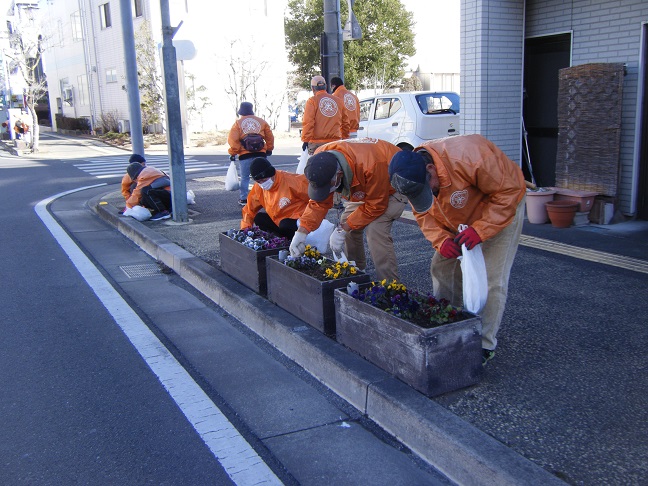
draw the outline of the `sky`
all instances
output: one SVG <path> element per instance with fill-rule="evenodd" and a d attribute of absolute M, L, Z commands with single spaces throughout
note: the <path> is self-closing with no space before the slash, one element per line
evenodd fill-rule
<path fill-rule="evenodd" d="M 409 67 L 414 70 L 419 63 L 424 72 L 448 73 L 460 73 L 460 0 L 400 0 L 406 9 L 412 12 L 416 24 L 414 28 L 415 34 L 415 45 L 417 52 L 409 61 Z"/>

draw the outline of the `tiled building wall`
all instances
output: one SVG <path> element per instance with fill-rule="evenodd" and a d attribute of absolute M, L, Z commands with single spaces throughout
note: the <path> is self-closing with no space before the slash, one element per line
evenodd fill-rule
<path fill-rule="evenodd" d="M 520 0 L 462 0 L 461 9 L 461 57 L 462 133 L 480 133 L 494 142 L 515 162 L 521 163 L 522 68 L 523 64 L 523 26 L 524 2 Z"/>

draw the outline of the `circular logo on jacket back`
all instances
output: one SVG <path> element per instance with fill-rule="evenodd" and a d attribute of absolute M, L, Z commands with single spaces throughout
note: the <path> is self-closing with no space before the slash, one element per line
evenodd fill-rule
<path fill-rule="evenodd" d="M 242 132 L 246 134 L 251 133 L 261 133 L 261 125 L 259 121 L 253 118 L 246 118 L 241 120 L 240 127 L 241 125 Z"/>
<path fill-rule="evenodd" d="M 335 116 L 338 112 L 338 106 L 336 102 L 332 99 L 328 97 L 323 97 L 319 103 L 319 109 L 322 114 L 327 117 L 331 117 Z"/>
<path fill-rule="evenodd" d="M 356 102 L 355 98 L 352 94 L 348 93 L 345 93 L 344 98 L 344 104 L 348 111 L 355 111 L 356 107 Z"/>
<path fill-rule="evenodd" d="M 463 190 L 461 191 L 456 191 L 451 195 L 450 200 L 451 205 L 456 208 L 462 208 L 466 205 L 468 197 L 468 190 Z"/>
<path fill-rule="evenodd" d="M 291 202 L 289 198 L 287 197 L 281 197 L 278 203 L 279 208 L 282 209 L 289 205 Z"/>

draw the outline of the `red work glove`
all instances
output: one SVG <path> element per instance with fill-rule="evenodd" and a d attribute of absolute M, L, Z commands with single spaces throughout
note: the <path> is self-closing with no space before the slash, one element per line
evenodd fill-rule
<path fill-rule="evenodd" d="M 467 249 L 470 250 L 478 244 L 483 241 L 472 227 L 468 227 L 464 231 L 460 232 L 453 241 L 459 245 L 465 244 Z"/>
<path fill-rule="evenodd" d="M 461 247 L 451 238 L 447 238 L 442 244 L 440 248 L 439 253 L 444 257 L 449 259 L 458 258 L 461 254 Z"/>

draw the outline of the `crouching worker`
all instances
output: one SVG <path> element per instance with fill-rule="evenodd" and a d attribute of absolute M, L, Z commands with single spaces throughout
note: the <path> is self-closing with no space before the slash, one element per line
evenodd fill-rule
<path fill-rule="evenodd" d="M 137 183 L 132 180 L 127 171 L 122 178 L 121 185 L 121 193 L 126 201 L 128 199 L 137 185 Z M 137 154 L 132 154 L 129 159 L 129 164 L 136 162 L 141 164 L 144 167 L 146 167 L 146 162 L 145 158 L 141 155 Z"/>
<path fill-rule="evenodd" d="M 480 135 L 464 135 L 429 141 L 411 152 L 400 152 L 392 157 L 389 167 L 391 185 L 408 198 L 419 226 L 436 251 L 432 259 L 431 268 L 434 296 L 446 299 L 456 306 L 462 305 L 463 296 L 462 279 L 459 257 L 463 243 L 469 251 L 481 242 L 487 273 L 488 297 L 481 314 L 483 327 L 482 342 L 484 366 L 494 355 L 497 344 L 496 336 L 500 326 L 507 299 L 510 272 L 518 246 L 523 223 L 526 188 L 521 168 L 511 160 L 494 144 Z M 465 223 L 469 227 L 459 233 L 458 226 Z"/>
<path fill-rule="evenodd" d="M 258 157 L 253 160 L 250 166 L 250 174 L 255 182 L 247 197 L 247 202 L 242 211 L 241 229 L 250 227 L 254 224 L 261 229 L 286 238 L 292 239 L 298 227 L 297 222 L 308 203 L 308 183 L 304 175 L 291 173 L 275 169 L 266 158 Z"/>
<path fill-rule="evenodd" d="M 172 202 L 170 180 L 166 174 L 155 167 L 145 166 L 138 162 L 132 162 L 127 168 L 127 173 L 136 185 L 130 196 L 126 201 L 126 207 L 129 208 L 139 205 L 143 206 L 151 210 L 153 214 L 150 220 L 154 221 L 168 219 L 171 217 Z"/>

